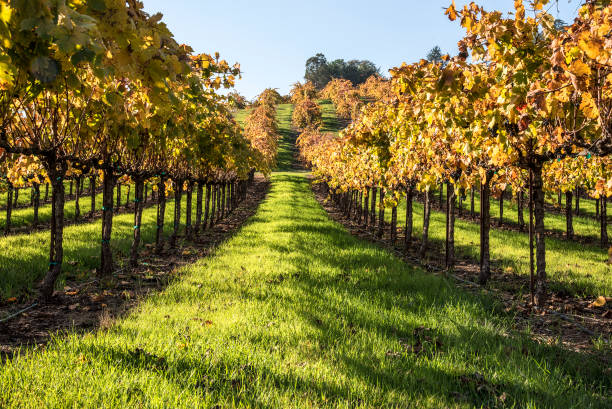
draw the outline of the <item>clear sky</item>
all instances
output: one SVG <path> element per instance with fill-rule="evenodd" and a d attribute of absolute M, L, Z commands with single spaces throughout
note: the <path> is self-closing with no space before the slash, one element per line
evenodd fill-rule
<path fill-rule="evenodd" d="M 439 45 L 444 53 L 457 53 L 456 43 L 463 35 L 458 21 L 450 22 L 443 13 L 452 0 L 238 0 L 142 0 L 148 13 L 162 12 L 166 23 L 179 43 L 189 44 L 197 52 L 213 53 L 218 50 L 229 63 L 239 62 L 244 73 L 235 88 L 250 100 L 265 88 L 278 88 L 281 93 L 287 93 L 293 83 L 303 80 L 305 61 L 318 52 L 324 53 L 328 59 L 367 59 L 373 61 L 386 74 L 388 69 L 405 62 L 413 62 L 423 58 L 433 46 Z M 556 17 L 571 23 L 576 14 L 579 0 L 560 0 L 550 11 Z M 510 10 L 514 0 L 479 0 L 487 9 Z M 457 8 L 467 1 L 456 0 Z"/>

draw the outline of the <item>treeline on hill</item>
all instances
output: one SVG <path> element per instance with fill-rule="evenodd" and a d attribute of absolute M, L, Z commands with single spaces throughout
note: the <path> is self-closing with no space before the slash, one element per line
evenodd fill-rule
<path fill-rule="evenodd" d="M 354 85 L 358 85 L 363 83 L 370 77 L 374 75 L 380 76 L 379 68 L 373 63 L 367 60 L 354 60 L 346 61 L 342 59 L 337 59 L 329 62 L 323 53 L 319 53 L 308 59 L 306 63 L 305 80 L 313 84 L 317 90 L 321 90 L 333 79 L 344 79 L 349 81 Z"/>
<path fill-rule="evenodd" d="M 41 297 L 51 297 L 63 263 L 63 239 L 66 180 L 75 186 L 77 204 L 84 187 L 83 180 L 88 178 L 92 213 L 95 208 L 95 193 L 102 190 L 99 275 L 111 274 L 114 266 L 110 243 L 114 214 L 119 206 L 114 204 L 113 192 L 123 184 L 134 187 L 134 233 L 130 262 L 137 265 L 142 213 L 149 186 L 155 191 L 158 208 L 156 246 L 161 251 L 166 196 L 174 191 L 175 211 L 170 246 L 176 246 L 183 193 L 187 193 L 187 235 L 207 226 L 209 205 L 212 201 L 210 223 L 244 197 L 246 186 L 256 170 L 268 171 L 274 147 L 260 142 L 257 135 L 243 133 L 231 114 L 234 100 L 217 92 L 220 87 L 231 88 L 240 72 L 239 65 L 231 66 L 217 55 L 195 54 L 189 46 L 178 44 L 161 19 L 161 14 L 150 15 L 144 12 L 142 3 L 135 1 L 119 2 L 108 0 L 61 2 L 40 0 L 34 8 L 26 2 L 3 3 L 0 19 L 1 52 L 0 89 L 0 165 L 1 189 L 6 192 L 7 230 L 18 188 L 31 187 L 33 212 L 37 212 L 40 204 L 40 186 L 44 185 L 45 197 L 51 189 L 50 249 L 49 267 L 41 286 Z M 197 220 L 194 228 L 191 223 L 191 202 L 194 189 L 197 193 Z M 206 207 L 202 219 L 202 200 Z"/>
<path fill-rule="evenodd" d="M 600 245 L 606 249 L 609 244 L 607 230 L 607 198 L 612 195 L 612 118 L 612 54 L 607 37 L 611 23 L 612 9 L 610 2 L 588 2 L 581 6 L 578 19 L 570 26 L 562 27 L 543 8 L 547 0 L 526 1 L 535 12 L 535 17 L 527 17 L 524 2 L 517 0 L 514 13 L 505 18 L 500 12 L 489 12 L 474 4 L 457 11 L 454 4 L 445 11 L 451 20 L 459 19 L 467 35 L 459 44 L 460 53 L 457 57 L 426 60 L 392 69 L 390 82 L 372 77 L 357 90 L 348 81 L 332 80 L 321 94 L 332 99 L 341 117 L 350 118 L 353 122 L 338 136 L 320 133 L 316 121 L 302 133 L 298 141 L 302 156 L 312 167 L 317 177 L 329 187 L 331 196 L 350 214 L 355 214 L 367 225 L 375 222 L 378 194 L 379 236 L 382 232 L 385 206 L 392 208 L 392 241 L 396 232 L 396 204 L 400 197 L 406 197 L 406 246 L 412 246 L 412 203 L 417 191 L 424 195 L 424 222 L 419 254 L 424 257 L 428 244 L 428 232 L 433 190 L 447 187 L 446 224 L 446 266 L 451 269 L 455 262 L 454 233 L 456 201 L 468 191 L 480 190 L 480 283 L 486 283 L 490 276 L 490 196 L 502 199 L 511 191 L 517 201 L 519 228 L 529 230 L 532 302 L 542 306 L 546 301 L 547 289 L 545 233 L 545 195 L 567 195 L 567 238 L 572 238 L 572 195 L 587 195 L 596 200 L 600 227 Z"/>

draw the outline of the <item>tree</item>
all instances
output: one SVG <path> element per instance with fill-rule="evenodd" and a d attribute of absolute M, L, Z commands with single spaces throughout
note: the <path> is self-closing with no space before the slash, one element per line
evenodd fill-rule
<path fill-rule="evenodd" d="M 426 57 L 426 58 L 429 62 L 438 63 L 444 63 L 443 56 L 443 54 L 439 46 L 436 45 L 429 51 Z"/>
<path fill-rule="evenodd" d="M 368 60 L 351 60 L 347 62 L 343 59 L 339 59 L 329 62 L 323 53 L 319 53 L 308 59 L 306 63 L 306 69 L 304 78 L 309 82 L 313 83 L 318 90 L 324 88 L 333 78 L 350 80 L 353 85 L 360 85 L 373 75 L 380 75 L 380 71 L 376 65 Z"/>
<path fill-rule="evenodd" d="M 309 82 L 313 83 L 317 89 L 322 89 L 327 83 L 331 78 L 328 69 L 328 63 L 326 58 L 324 54 L 319 53 L 314 56 L 309 58 L 306 62 L 306 70 L 304 78 Z"/>

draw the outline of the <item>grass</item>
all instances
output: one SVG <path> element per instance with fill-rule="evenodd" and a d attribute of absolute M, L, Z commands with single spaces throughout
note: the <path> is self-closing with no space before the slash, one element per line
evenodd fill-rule
<path fill-rule="evenodd" d="M 178 278 L 160 294 L 148 297 L 139 307 L 110 327 L 84 335 L 72 334 L 57 338 L 45 348 L 26 349 L 0 367 L 0 408 L 53 407 L 107 408 L 447 408 L 497 407 L 510 408 L 609 408 L 611 377 L 602 376 L 605 366 L 596 356 L 565 351 L 557 346 L 536 344 L 527 336 L 512 332 L 509 317 L 503 316 L 491 299 L 462 292 L 446 280 L 405 264 L 377 246 L 355 238 L 330 219 L 311 194 L 306 172 L 285 171 L 273 173 L 271 191 L 256 213 L 236 235 L 219 247 L 213 256 L 184 267 Z M 289 109 L 278 113 L 288 138 Z"/>
<path fill-rule="evenodd" d="M 282 171 L 291 169 L 297 150 L 295 143 L 296 136 L 292 129 L 291 121 L 293 110 L 293 104 L 281 104 L 277 106 L 277 118 L 279 125 L 279 133 L 281 138 L 279 142 L 279 146 L 277 160 L 277 168 Z"/>
<path fill-rule="evenodd" d="M 27 234 L 18 234 L 0 238 L 0 299 L 32 292 L 35 285 L 47 272 L 50 235 L 48 231 L 38 231 Z M 66 227 L 64 231 L 64 261 L 62 267 L 63 273 L 57 284 L 58 289 L 63 286 L 66 278 L 75 279 L 85 279 L 93 274 L 92 270 L 99 266 L 100 254 L 101 220 Z M 133 229 L 133 212 L 114 216 L 111 245 L 116 262 L 128 255 L 132 241 Z M 143 244 L 154 242 L 156 227 L 156 206 L 143 210 L 141 230 Z M 167 237 L 172 229 L 174 202 L 169 200 L 166 207 L 164 231 Z M 182 227 L 184 227 L 186 198 L 182 199 Z M 192 206 L 192 216 L 195 221 L 195 201 Z"/>
<path fill-rule="evenodd" d="M 248 108 L 250 109 L 242 109 L 236 110 L 235 114 L 234 112 L 234 117 L 239 124 L 243 127 L 244 127 L 244 123 L 248 115 L 251 113 L 252 109 Z"/>
<path fill-rule="evenodd" d="M 322 113 L 322 124 L 321 131 L 324 132 L 338 133 L 342 126 L 341 121 L 337 118 L 335 107 L 329 98 L 324 100 L 319 100 L 318 103 L 321 109 Z"/>

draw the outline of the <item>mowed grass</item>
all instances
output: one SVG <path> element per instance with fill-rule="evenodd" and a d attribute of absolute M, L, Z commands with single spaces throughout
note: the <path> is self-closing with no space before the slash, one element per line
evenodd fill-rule
<path fill-rule="evenodd" d="M 36 285 L 44 276 L 48 268 L 50 232 L 46 230 L 29 233 L 0 237 L 0 300 L 25 294 L 32 295 Z M 93 270 L 100 265 L 101 228 L 101 220 L 69 226 L 64 229 L 64 261 L 62 265 L 63 273 L 56 286 L 60 289 L 64 284 L 66 277 L 73 279 L 84 279 L 94 274 Z M 133 235 L 133 212 L 114 216 L 111 244 L 116 262 L 121 262 L 129 253 Z M 157 224 L 156 217 L 156 205 L 143 210 L 141 229 L 142 244 L 154 242 Z M 166 207 L 164 229 L 165 237 L 169 236 L 172 230 L 174 202 L 169 200 Z M 186 197 L 182 199 L 181 229 L 184 228 L 186 205 Z M 195 200 L 192 206 L 192 220 L 195 220 Z"/>
<path fill-rule="evenodd" d="M 335 106 L 333 104 L 328 98 L 323 100 L 319 100 L 318 103 L 321 109 L 322 115 L 322 124 L 321 131 L 324 132 L 338 133 L 341 129 L 342 125 L 336 114 Z"/>
<path fill-rule="evenodd" d="M 606 366 L 592 355 L 569 352 L 555 346 L 540 345 L 512 331 L 506 318 L 500 315 L 491 300 L 462 292 L 444 279 L 409 266 L 378 247 L 355 238 L 330 219 L 314 199 L 304 172 L 274 173 L 270 193 L 253 218 L 212 256 L 182 269 L 180 278 L 159 294 L 151 297 L 109 329 L 57 339 L 44 349 L 27 351 L 5 363 L 0 370 L 0 407 L 159 408 L 463 408 L 481 407 L 528 408 L 610 408 L 611 378 L 603 375 Z"/>
<path fill-rule="evenodd" d="M 277 121 L 279 125 L 279 134 L 281 138 L 279 141 L 277 161 L 277 169 L 282 171 L 289 170 L 292 168 L 297 150 L 295 142 L 297 136 L 291 125 L 292 121 L 293 108 L 293 104 L 281 104 L 277 106 Z"/>
<path fill-rule="evenodd" d="M 236 110 L 235 114 L 234 112 L 234 117 L 239 124 L 243 127 L 246 119 L 251 112 L 253 110 L 249 108 L 247 109 L 242 109 Z"/>

